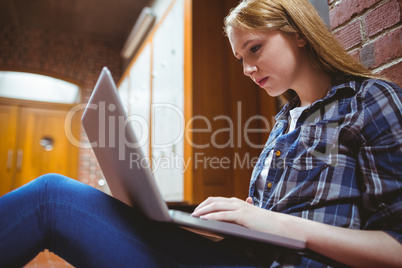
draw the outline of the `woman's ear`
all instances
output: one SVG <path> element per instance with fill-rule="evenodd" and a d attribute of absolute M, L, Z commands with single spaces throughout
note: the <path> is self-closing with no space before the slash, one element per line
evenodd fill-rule
<path fill-rule="evenodd" d="M 296 34 L 296 38 L 297 44 L 299 47 L 303 47 L 306 46 L 307 43 L 303 37 L 302 37 L 298 34 Z"/>

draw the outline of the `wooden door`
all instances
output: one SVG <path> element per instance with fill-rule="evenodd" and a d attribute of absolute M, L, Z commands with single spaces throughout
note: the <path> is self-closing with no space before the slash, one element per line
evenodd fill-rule
<path fill-rule="evenodd" d="M 10 105 L 0 105 L 0 196 L 10 191 L 13 187 L 13 168 L 15 163 L 16 157 L 16 143 L 17 129 L 18 111 L 18 107 Z"/>
<path fill-rule="evenodd" d="M 24 184 L 41 175 L 49 173 L 57 173 L 76 178 L 78 167 L 78 148 L 75 143 L 79 138 L 80 114 L 73 116 L 71 122 L 66 122 L 67 117 L 72 105 L 10 100 L 0 98 L 0 196 Z M 72 133 L 73 137 L 68 138 Z"/>
<path fill-rule="evenodd" d="M 77 162 L 78 148 L 68 139 L 66 133 L 70 131 L 65 129 L 65 122 L 68 111 L 64 110 L 36 108 L 31 108 L 23 107 L 20 112 L 19 129 L 17 155 L 15 187 L 22 185 L 41 175 L 48 173 L 57 173 L 75 178 L 77 174 Z M 72 130 L 76 133 L 78 131 Z"/>

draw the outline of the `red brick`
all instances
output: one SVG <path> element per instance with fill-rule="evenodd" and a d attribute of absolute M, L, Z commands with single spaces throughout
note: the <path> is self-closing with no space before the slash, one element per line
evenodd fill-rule
<path fill-rule="evenodd" d="M 360 56 L 360 60 L 365 67 L 372 69 L 376 68 L 388 62 L 398 58 L 402 56 L 402 27 L 386 34 L 375 41 L 367 44 L 361 49 Z"/>
<path fill-rule="evenodd" d="M 360 49 L 356 49 L 352 51 L 347 52 L 355 59 L 358 60 L 360 59 Z"/>
<path fill-rule="evenodd" d="M 400 22 L 402 19 L 402 0 L 396 0 L 399 4 L 399 10 L 400 18 Z"/>
<path fill-rule="evenodd" d="M 335 33 L 336 37 L 346 50 L 347 50 L 361 43 L 360 25 L 360 21 L 359 20 L 355 20 L 339 30 L 339 31 Z"/>
<path fill-rule="evenodd" d="M 365 19 L 368 36 L 372 36 L 400 22 L 401 12 L 401 8 L 399 3 L 395 0 L 391 0 L 369 12 L 365 15 Z"/>
<path fill-rule="evenodd" d="M 375 56 L 375 50 L 374 43 L 369 43 L 362 48 L 360 54 L 360 61 L 366 68 L 373 69 L 375 65 L 376 67 Z"/>
<path fill-rule="evenodd" d="M 401 87 L 402 87 L 402 62 L 400 62 L 396 64 L 391 66 L 384 70 L 379 73 L 382 77 L 383 76 L 391 81 L 396 83 L 397 84 Z"/>
<path fill-rule="evenodd" d="M 350 20 L 354 17 L 375 4 L 381 0 L 344 0 L 336 5 L 330 12 L 330 26 L 332 30 L 339 26 Z"/>
<path fill-rule="evenodd" d="M 402 57 L 402 27 L 391 32 L 376 40 L 374 44 L 375 48 L 375 59 L 376 63 L 375 68 L 385 63 L 400 57 Z"/>

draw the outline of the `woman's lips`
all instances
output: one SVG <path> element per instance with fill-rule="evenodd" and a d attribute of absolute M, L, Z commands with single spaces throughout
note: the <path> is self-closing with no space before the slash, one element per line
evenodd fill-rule
<path fill-rule="evenodd" d="M 264 77 L 266 78 L 262 78 L 258 80 L 256 80 L 256 83 L 261 87 L 263 87 L 267 81 L 269 77 Z"/>

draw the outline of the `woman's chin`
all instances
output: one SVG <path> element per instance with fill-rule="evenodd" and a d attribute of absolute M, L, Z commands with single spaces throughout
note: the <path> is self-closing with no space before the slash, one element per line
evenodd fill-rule
<path fill-rule="evenodd" d="M 268 95 L 272 97 L 277 97 L 281 95 L 287 91 L 288 90 L 281 90 L 275 89 L 271 87 L 267 87 L 267 86 L 263 88 Z"/>

